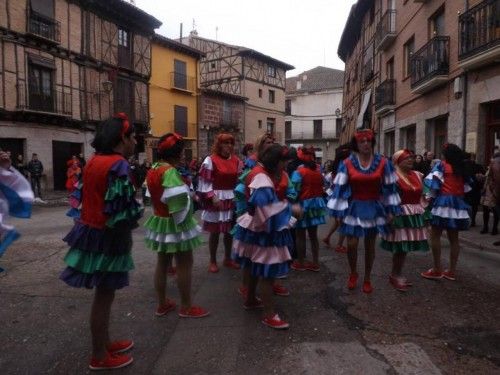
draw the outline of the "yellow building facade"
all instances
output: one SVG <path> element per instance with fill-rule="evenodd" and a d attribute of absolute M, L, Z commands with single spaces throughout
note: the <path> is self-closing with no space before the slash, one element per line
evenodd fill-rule
<path fill-rule="evenodd" d="M 151 42 L 152 50 L 151 75 L 149 89 L 150 123 L 151 128 L 150 135 L 146 142 L 147 148 L 147 158 L 154 161 L 156 159 L 154 149 L 159 138 L 164 134 L 170 132 L 175 132 L 183 136 L 186 141 L 185 156 L 188 161 L 198 156 L 197 143 L 198 103 L 198 61 L 203 56 L 202 52 L 168 38 L 156 34 Z"/>

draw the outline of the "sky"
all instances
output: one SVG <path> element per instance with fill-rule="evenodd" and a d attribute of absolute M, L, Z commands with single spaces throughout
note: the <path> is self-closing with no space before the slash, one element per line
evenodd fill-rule
<path fill-rule="evenodd" d="M 250 48 L 292 65 L 297 69 L 287 72 L 287 77 L 291 77 L 318 66 L 324 66 L 344 70 L 344 64 L 337 56 L 338 45 L 350 8 L 357 0 L 257 0 L 249 1 L 227 0 L 188 0 L 178 1 L 156 0 L 136 0 L 134 4 L 164 23 L 156 32 L 167 37 L 177 39 L 180 34 L 180 24 L 183 23 L 183 36 L 187 36 L 193 28 L 193 21 L 199 36 Z"/>

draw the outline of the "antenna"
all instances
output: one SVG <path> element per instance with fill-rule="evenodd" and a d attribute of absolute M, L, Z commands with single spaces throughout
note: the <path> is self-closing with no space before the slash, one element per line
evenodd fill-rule
<path fill-rule="evenodd" d="M 215 39 L 218 40 L 218 26 L 216 26 L 215 31 L 216 35 Z"/>
<path fill-rule="evenodd" d="M 196 23 L 194 17 L 192 20 L 192 29 L 193 31 L 196 30 Z"/>

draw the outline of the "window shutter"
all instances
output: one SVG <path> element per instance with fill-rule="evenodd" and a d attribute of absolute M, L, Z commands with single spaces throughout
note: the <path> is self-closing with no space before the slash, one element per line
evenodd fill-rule
<path fill-rule="evenodd" d="M 174 131 L 180 135 L 184 137 L 188 137 L 187 128 L 187 107 L 175 105 L 174 108 Z"/>

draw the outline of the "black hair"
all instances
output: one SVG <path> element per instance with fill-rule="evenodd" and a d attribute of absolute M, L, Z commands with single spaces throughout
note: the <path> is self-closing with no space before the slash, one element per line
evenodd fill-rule
<path fill-rule="evenodd" d="M 271 173 L 276 173 L 278 166 L 278 162 L 285 159 L 286 155 L 284 155 L 284 147 L 278 144 L 273 144 L 264 149 L 260 157 L 260 161 L 266 170 Z"/>
<path fill-rule="evenodd" d="M 123 120 L 119 118 L 112 117 L 99 123 L 96 128 L 96 131 L 94 139 L 90 145 L 95 149 L 97 153 L 102 153 L 106 154 L 113 153 L 115 147 L 122 141 L 122 136 Z M 129 137 L 135 130 L 133 124 L 129 123 L 130 124 L 128 129 L 124 135 Z"/>
<path fill-rule="evenodd" d="M 466 154 L 463 152 L 461 148 L 454 144 L 449 143 L 444 145 L 443 146 L 442 151 L 445 161 L 451 165 L 453 170 L 453 174 L 466 178 L 471 175 L 469 165 L 465 161 Z"/>
<path fill-rule="evenodd" d="M 178 140 L 177 140 L 175 144 L 167 149 L 162 150 L 158 149 L 158 156 L 163 160 L 171 158 L 180 158 L 182 152 L 185 146 L 185 141 L 182 139 Z M 168 137 L 173 135 L 173 133 L 168 133 L 162 136 L 161 136 L 158 142 L 158 146 L 159 145 Z"/>
<path fill-rule="evenodd" d="M 341 162 L 349 156 L 351 152 L 351 143 L 346 143 L 346 144 L 339 146 L 336 150 L 336 155 L 331 167 L 332 174 L 336 174 L 339 166 Z"/>
<path fill-rule="evenodd" d="M 355 137 L 356 136 L 352 136 L 349 147 L 350 149 L 351 150 L 355 152 L 359 152 L 358 146 L 357 145 L 357 141 Z M 371 143 L 372 149 L 373 149 L 376 143 L 376 141 L 375 136 L 374 136 L 371 141 Z"/>

